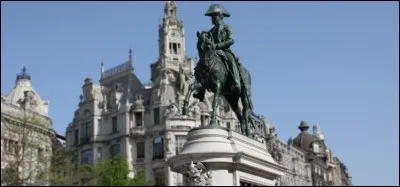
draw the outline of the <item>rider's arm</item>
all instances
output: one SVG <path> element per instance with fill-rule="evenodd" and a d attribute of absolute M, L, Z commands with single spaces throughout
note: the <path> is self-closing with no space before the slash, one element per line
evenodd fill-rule
<path fill-rule="evenodd" d="M 224 31 L 226 35 L 226 40 L 222 42 L 217 44 L 216 47 L 216 49 L 225 49 L 229 48 L 232 44 L 234 44 L 233 36 L 233 32 L 230 26 L 226 25 L 224 28 Z"/>

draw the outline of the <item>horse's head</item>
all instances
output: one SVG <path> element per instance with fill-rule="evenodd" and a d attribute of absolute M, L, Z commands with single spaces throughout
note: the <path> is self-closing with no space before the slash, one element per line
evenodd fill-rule
<path fill-rule="evenodd" d="M 197 32 L 198 41 L 197 43 L 197 47 L 199 54 L 200 59 L 207 61 L 212 58 L 212 54 L 213 56 L 215 52 L 215 49 L 211 49 L 213 48 L 211 47 L 214 41 L 213 37 L 212 36 L 209 32 L 203 31 L 201 33 Z"/>

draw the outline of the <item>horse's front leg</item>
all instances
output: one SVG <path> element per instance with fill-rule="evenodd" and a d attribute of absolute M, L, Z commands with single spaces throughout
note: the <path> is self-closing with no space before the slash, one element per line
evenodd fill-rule
<path fill-rule="evenodd" d="M 214 97 L 212 105 L 212 109 L 211 120 L 210 124 L 211 126 L 215 126 L 219 125 L 217 123 L 216 117 L 217 105 L 218 107 L 221 91 L 221 87 L 220 83 L 217 83 L 216 86 L 216 92 L 214 93 Z"/>
<path fill-rule="evenodd" d="M 185 95 L 185 99 L 183 105 L 182 111 L 182 115 L 188 115 L 188 108 L 190 96 L 191 96 L 193 92 L 201 88 L 202 86 L 199 82 L 195 81 L 189 85 L 189 89 L 186 96 Z"/>

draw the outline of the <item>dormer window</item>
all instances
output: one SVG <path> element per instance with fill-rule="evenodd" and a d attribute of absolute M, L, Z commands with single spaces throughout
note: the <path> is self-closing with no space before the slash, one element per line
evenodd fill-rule
<path fill-rule="evenodd" d="M 320 152 L 319 148 L 319 144 L 317 143 L 313 143 L 313 152 L 315 153 L 319 153 Z"/>

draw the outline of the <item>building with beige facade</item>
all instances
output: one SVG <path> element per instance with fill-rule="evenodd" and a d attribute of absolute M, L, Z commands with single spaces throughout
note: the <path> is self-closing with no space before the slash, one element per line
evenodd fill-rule
<path fill-rule="evenodd" d="M 52 144 L 51 139 L 56 136 L 52 126 L 52 122 L 48 115 L 48 108 L 49 102 L 41 99 L 37 92 L 33 89 L 30 75 L 26 71 L 25 66 L 21 73 L 17 75 L 14 88 L 5 96 L 1 96 L 1 170 L 2 176 L 1 181 L 2 185 L 18 184 L 19 185 L 44 185 L 48 184 L 40 174 L 44 174 L 50 166 L 50 160 L 52 153 Z"/>

